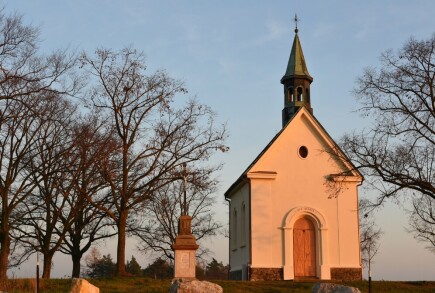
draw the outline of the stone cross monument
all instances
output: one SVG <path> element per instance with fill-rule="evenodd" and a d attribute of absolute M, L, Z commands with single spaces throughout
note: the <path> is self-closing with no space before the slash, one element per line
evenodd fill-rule
<path fill-rule="evenodd" d="M 197 245 L 195 237 L 191 233 L 191 222 L 192 218 L 187 215 L 181 215 L 179 219 L 178 226 L 178 234 L 172 247 L 175 253 L 175 261 L 174 278 L 195 278 L 196 258 L 196 251 L 200 245 Z"/>
<path fill-rule="evenodd" d="M 175 255 L 175 259 L 174 278 L 190 278 L 194 279 L 196 275 L 195 269 L 196 267 L 196 250 L 198 249 L 199 245 L 196 244 L 196 240 L 194 236 L 191 232 L 191 225 L 192 217 L 188 216 L 188 213 L 186 197 L 187 169 L 185 164 L 183 165 L 184 191 L 184 197 L 183 210 L 178 222 L 178 234 L 172 247 L 174 251 Z"/>

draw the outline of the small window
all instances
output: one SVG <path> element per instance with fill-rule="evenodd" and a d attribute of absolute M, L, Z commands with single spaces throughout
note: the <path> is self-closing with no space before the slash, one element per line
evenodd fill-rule
<path fill-rule="evenodd" d="M 301 146 L 298 151 L 300 157 L 302 158 L 306 158 L 308 155 L 308 150 L 306 146 Z"/>
<path fill-rule="evenodd" d="M 237 212 L 235 208 L 233 211 L 233 217 L 232 238 L 233 236 L 232 242 L 235 247 L 237 244 Z"/>
<path fill-rule="evenodd" d="M 297 101 L 303 101 L 303 91 L 302 87 L 298 87 L 297 90 Z"/>
<path fill-rule="evenodd" d="M 288 102 L 294 102 L 293 93 L 293 88 L 289 88 L 288 91 L 287 95 L 288 99 Z"/>

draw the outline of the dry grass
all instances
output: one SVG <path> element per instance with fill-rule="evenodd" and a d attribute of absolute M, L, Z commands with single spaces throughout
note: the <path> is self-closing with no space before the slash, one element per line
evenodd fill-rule
<path fill-rule="evenodd" d="M 297 293 L 301 292 L 310 292 L 314 283 L 286 281 L 265 282 L 215 281 L 224 288 L 224 292 L 232 292 L 236 293 L 243 292 L 254 292 L 259 293 L 274 292 L 278 293 L 283 292 L 293 292 Z M 377 281 L 372 283 L 372 292 L 396 292 L 400 293 L 411 292 L 420 292 L 435 293 L 435 282 L 427 282 L 423 281 L 419 282 L 399 282 Z M 361 292 L 368 292 L 368 281 L 358 281 L 356 282 L 335 282 L 343 285 L 347 285 L 359 288 Z"/>
<path fill-rule="evenodd" d="M 133 293 L 146 292 L 153 293 L 168 292 L 170 280 L 154 280 L 147 278 L 115 278 L 111 279 L 89 279 L 91 283 L 100 288 L 100 293 L 119 293 L 124 292 Z M 213 281 L 224 288 L 224 292 L 237 293 L 247 292 L 252 293 L 269 293 L 292 292 L 296 293 L 303 292 L 310 292 L 314 283 L 286 281 L 264 282 L 228 281 Z M 401 282 L 375 281 L 372 286 L 372 292 L 426 292 L 435 293 L 435 282 L 428 282 L 424 281 L 416 282 Z M 35 279 L 16 279 L 14 280 L 9 280 L 0 284 L 0 290 L 9 293 L 26 293 L 35 292 Z M 64 293 L 69 291 L 71 279 L 52 279 L 50 280 L 41 280 L 40 292 L 47 293 Z M 356 282 L 344 282 L 341 284 L 357 287 L 363 292 L 368 292 L 368 283 L 364 281 Z"/>
<path fill-rule="evenodd" d="M 17 293 L 32 292 L 32 293 L 36 292 L 36 279 L 9 279 L 0 283 L 0 291 L 11 293 Z M 68 292 L 71 284 L 71 279 L 58 279 L 44 280 L 40 279 L 40 292 Z"/>

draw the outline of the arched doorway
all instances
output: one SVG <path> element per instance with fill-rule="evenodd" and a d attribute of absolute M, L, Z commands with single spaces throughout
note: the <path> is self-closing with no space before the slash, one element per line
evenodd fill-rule
<path fill-rule="evenodd" d="M 294 231 L 293 235 L 294 269 L 294 277 L 316 277 L 316 244 L 315 229 L 314 225 L 310 219 L 306 217 L 302 217 L 295 222 L 293 230 Z"/>

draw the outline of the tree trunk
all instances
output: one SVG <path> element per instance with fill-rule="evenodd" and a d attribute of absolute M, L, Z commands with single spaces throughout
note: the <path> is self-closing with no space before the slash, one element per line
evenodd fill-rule
<path fill-rule="evenodd" d="M 0 250 L 0 280 L 4 280 L 7 279 L 7 275 L 8 261 L 10 250 L 10 242 L 9 229 L 4 227 L 2 227 L 2 232 L 0 235 L 1 242 L 0 245 L 1 245 Z"/>
<path fill-rule="evenodd" d="M 125 262 L 125 257 L 126 235 L 126 224 L 128 215 L 128 211 L 121 211 L 120 214 L 119 220 L 117 225 L 118 231 L 117 255 L 117 262 L 116 275 L 119 276 L 124 276 L 128 275 L 126 271 Z"/>
<path fill-rule="evenodd" d="M 80 278 L 80 274 L 81 264 L 80 265 L 82 255 L 80 254 L 71 254 L 73 264 L 72 273 L 72 278 Z"/>
<path fill-rule="evenodd" d="M 47 254 L 45 256 L 44 254 L 43 267 L 43 271 L 42 278 L 45 279 L 50 279 L 51 272 L 51 268 L 52 260 L 53 255 Z"/>
<path fill-rule="evenodd" d="M 80 231 L 76 231 L 77 233 L 70 236 L 72 245 L 71 250 L 71 256 L 73 265 L 71 278 L 80 278 L 80 272 L 81 266 L 80 262 L 84 252 L 80 250 L 80 245 L 82 237 Z"/>

